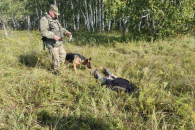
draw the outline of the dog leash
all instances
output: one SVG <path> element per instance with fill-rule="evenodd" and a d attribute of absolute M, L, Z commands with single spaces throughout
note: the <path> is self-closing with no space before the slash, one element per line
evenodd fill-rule
<path fill-rule="evenodd" d="M 69 38 L 69 42 L 68 42 L 61 40 L 63 43 L 68 44 L 72 41 L 73 41 L 72 36 L 72 34 Z M 74 45 L 77 50 L 79 54 L 81 54 L 77 46 Z"/>
<path fill-rule="evenodd" d="M 60 41 L 66 44 L 69 44 L 72 40 L 72 34 L 69 38 L 69 42 L 64 41 L 60 39 Z"/>
<path fill-rule="evenodd" d="M 72 40 L 73 42 L 72 36 L 72 34 L 69 39 L 69 44 Z M 81 54 L 77 46 L 74 45 L 77 50 L 79 54 Z"/>

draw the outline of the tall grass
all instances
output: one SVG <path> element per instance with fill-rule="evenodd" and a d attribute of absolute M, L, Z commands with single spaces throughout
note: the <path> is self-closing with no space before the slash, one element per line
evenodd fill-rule
<path fill-rule="evenodd" d="M 6 38 L 0 30 L 0 55 L 1 53 L 0 65 L 0 129 L 99 129 L 103 130 L 114 129 L 185 129 L 187 130 L 195 128 L 195 107 L 194 103 L 195 83 L 195 50 L 194 37 L 188 36 L 184 39 L 178 38 L 169 39 L 152 42 L 128 40 L 119 40 L 121 37 L 103 35 L 103 39 L 110 39 L 109 42 L 97 43 L 98 39 L 101 41 L 101 35 L 96 37 L 91 35 L 91 39 L 86 40 L 85 34 L 78 39 L 73 34 L 74 41 L 70 44 L 64 44 L 66 52 L 79 53 L 87 57 L 92 57 L 92 70 L 98 67 L 100 71 L 105 66 L 119 77 L 122 77 L 127 79 L 137 86 L 138 90 L 131 93 L 117 92 L 103 86 L 100 86 L 90 74 L 91 70 L 87 70 L 82 66 L 78 67 L 78 73 L 74 72 L 72 64 L 67 62 L 61 66 L 61 76 L 56 76 L 51 73 L 51 58 L 47 50 L 42 50 L 42 43 L 40 33 L 35 31 L 30 32 L 24 31 L 10 31 Z"/>

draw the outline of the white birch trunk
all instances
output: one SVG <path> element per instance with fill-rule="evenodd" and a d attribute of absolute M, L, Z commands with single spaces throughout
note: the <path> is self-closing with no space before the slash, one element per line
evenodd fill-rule
<path fill-rule="evenodd" d="M 74 17 L 73 15 L 73 31 L 77 30 L 76 29 L 76 28 L 75 15 Z"/>
<path fill-rule="evenodd" d="M 61 12 L 59 8 L 60 6 L 60 2 L 58 2 L 58 13 L 61 14 Z M 60 16 L 59 14 L 58 19 L 61 24 L 61 15 Z"/>
<path fill-rule="evenodd" d="M 76 29 L 75 17 L 74 12 L 74 6 L 72 0 L 71 1 L 71 9 L 73 13 L 72 16 L 73 25 L 72 28 L 74 32 Z"/>
<path fill-rule="evenodd" d="M 43 16 L 43 12 L 41 7 L 40 14 L 41 19 Z"/>
<path fill-rule="evenodd" d="M 86 25 L 89 32 L 90 32 L 90 29 L 89 18 L 87 6 L 87 4 L 86 0 L 84 0 L 85 9 L 86 17 Z"/>
<path fill-rule="evenodd" d="M 77 22 L 77 30 L 81 29 L 80 28 L 80 10 L 76 16 Z M 77 3 L 80 3 L 79 0 L 77 0 Z"/>
<path fill-rule="evenodd" d="M 37 20 L 39 20 L 39 16 L 37 6 L 36 9 Z"/>
<path fill-rule="evenodd" d="M 13 17 L 12 16 L 12 20 L 14 29 L 16 28 L 16 24 Z"/>
<path fill-rule="evenodd" d="M 65 18 L 63 13 L 62 17 L 63 21 L 63 27 L 65 27 Z"/>
<path fill-rule="evenodd" d="M 12 17 L 11 17 L 13 25 L 14 30 L 16 28 L 16 24 L 14 19 L 13 12 L 12 13 Z"/>
<path fill-rule="evenodd" d="M 98 27 L 98 20 L 99 22 L 98 17 L 98 1 L 96 1 L 96 8 L 95 12 L 96 10 L 95 16 L 96 14 L 95 18 L 96 16 L 96 27 Z"/>
<path fill-rule="evenodd" d="M 36 25 L 38 29 L 39 26 L 39 16 L 37 6 L 36 9 L 36 14 L 37 16 L 36 21 Z"/>
<path fill-rule="evenodd" d="M 30 30 L 31 26 L 30 17 L 28 14 L 27 19 L 27 29 Z"/>
<path fill-rule="evenodd" d="M 96 8 L 93 13 L 94 15 L 93 16 L 94 26 L 96 26 Z"/>
<path fill-rule="evenodd" d="M 8 35 L 7 30 L 5 25 L 6 21 L 4 21 L 3 24 L 3 28 L 5 32 L 6 37 Z"/>
<path fill-rule="evenodd" d="M 104 20 L 104 11 L 103 13 L 104 8 L 104 4 L 102 2 L 102 30 L 104 33 L 104 27 L 105 29 L 104 25 L 105 21 Z M 103 1 L 104 3 L 104 0 Z"/>
<path fill-rule="evenodd" d="M 102 28 L 101 15 L 101 0 L 99 0 L 99 24 L 100 34 L 102 32 Z"/>
<path fill-rule="evenodd" d="M 56 0 L 54 0 L 54 5 L 58 5 L 57 4 Z"/>
<path fill-rule="evenodd" d="M 129 17 L 126 17 L 123 22 L 123 34 L 124 34 L 128 33 L 129 23 Z"/>
<path fill-rule="evenodd" d="M 111 20 L 109 20 L 108 27 L 108 31 L 110 31 L 111 25 L 112 21 L 111 23 Z"/>
<path fill-rule="evenodd" d="M 93 11 L 91 5 L 91 0 L 89 5 L 90 9 L 91 15 L 90 17 L 90 21 L 92 29 L 93 33 L 94 31 L 94 26 L 93 15 Z"/>
<path fill-rule="evenodd" d="M 36 4 L 36 10 L 35 8 L 36 12 L 36 16 L 37 18 L 35 20 L 35 24 L 38 29 L 39 25 L 39 17 L 38 8 L 37 1 L 35 0 Z"/>
<path fill-rule="evenodd" d="M 76 17 L 77 19 L 77 30 L 81 29 L 80 28 L 80 14 L 78 13 Z"/>

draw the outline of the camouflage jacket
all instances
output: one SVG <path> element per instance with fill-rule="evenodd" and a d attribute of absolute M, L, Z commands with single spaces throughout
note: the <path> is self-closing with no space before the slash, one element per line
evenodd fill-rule
<path fill-rule="evenodd" d="M 62 45 L 62 42 L 58 41 L 56 41 L 52 38 L 54 38 L 54 35 L 56 35 L 60 37 L 61 37 L 60 32 L 64 34 L 65 34 L 67 30 L 64 27 L 63 29 L 60 23 L 59 23 L 57 19 L 53 19 L 46 13 L 44 17 L 41 18 L 40 23 L 40 30 L 42 35 L 45 39 L 45 41 L 44 41 L 46 45 L 47 48 L 58 47 Z M 62 31 L 59 30 L 61 29 Z"/>

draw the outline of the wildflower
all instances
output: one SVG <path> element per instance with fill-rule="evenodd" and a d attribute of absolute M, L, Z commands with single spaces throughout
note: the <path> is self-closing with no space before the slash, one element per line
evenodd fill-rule
<path fill-rule="evenodd" d="M 153 87 L 154 85 L 155 84 L 149 83 L 149 86 Z"/>
<path fill-rule="evenodd" d="M 45 79 L 42 79 L 44 80 L 40 81 L 44 83 L 45 81 Z"/>
<path fill-rule="evenodd" d="M 187 109 L 189 107 L 188 104 L 185 104 L 185 109 Z"/>
<path fill-rule="evenodd" d="M 146 88 L 145 87 L 145 91 L 148 92 L 149 92 L 150 89 Z"/>
<path fill-rule="evenodd" d="M 130 46 L 131 50 L 133 47 L 133 45 L 131 43 Z"/>

